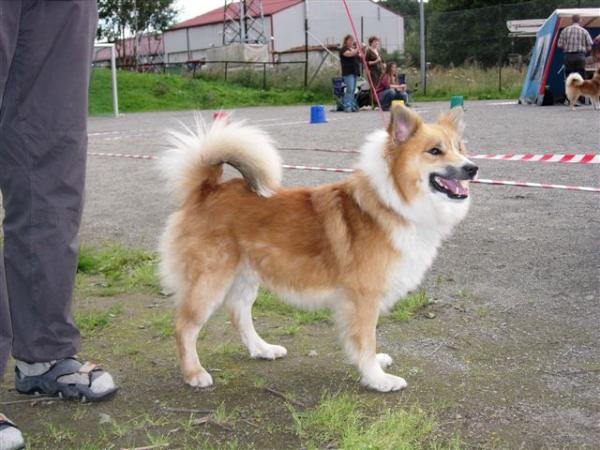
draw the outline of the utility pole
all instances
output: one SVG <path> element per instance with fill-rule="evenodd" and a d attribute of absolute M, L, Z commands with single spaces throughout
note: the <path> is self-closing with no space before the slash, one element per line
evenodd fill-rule
<path fill-rule="evenodd" d="M 138 32 L 139 34 L 138 21 L 139 13 L 136 0 L 133 0 L 133 4 L 135 21 L 134 22 L 135 32 L 133 40 L 133 52 L 134 66 L 137 70 L 138 64 Z M 127 51 L 127 47 L 124 42 L 125 50 L 125 54 Z"/>
<path fill-rule="evenodd" d="M 420 58 L 421 80 L 421 85 L 423 90 L 423 94 L 426 95 L 426 65 L 425 42 L 425 26 L 424 9 L 424 5 L 423 0 L 419 0 L 420 26 Z"/>
<path fill-rule="evenodd" d="M 304 87 L 306 88 L 308 85 L 308 64 L 309 60 L 308 45 L 308 34 L 309 30 L 308 21 L 308 15 L 309 9 L 308 0 L 305 0 L 304 4 L 305 6 L 304 10 L 305 14 L 304 26 L 305 36 L 305 59 Z"/>
<path fill-rule="evenodd" d="M 223 26 L 223 45 L 229 45 L 233 43 L 252 43 L 267 44 L 267 39 L 265 29 L 263 6 L 263 0 L 225 0 Z"/>
<path fill-rule="evenodd" d="M 244 2 L 243 0 L 239 2 L 240 13 L 239 11 L 240 20 L 240 24 L 239 25 L 241 42 L 243 43 L 247 42 L 247 36 L 246 19 L 245 4 L 245 0 Z"/>

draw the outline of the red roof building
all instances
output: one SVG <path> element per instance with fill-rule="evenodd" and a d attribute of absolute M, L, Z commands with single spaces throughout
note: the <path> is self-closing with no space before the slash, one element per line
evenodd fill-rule
<path fill-rule="evenodd" d="M 306 36 L 304 26 L 306 19 L 308 23 L 308 45 L 329 46 L 338 45 L 346 34 L 351 33 L 351 26 L 342 3 L 338 1 L 322 1 L 288 0 L 263 0 L 264 29 L 271 53 L 277 53 L 305 45 Z M 207 49 L 223 46 L 223 24 L 225 13 L 224 6 L 182 22 L 164 33 L 165 47 L 165 62 L 181 62 L 206 59 Z M 361 35 L 360 38 L 365 42 L 372 34 L 380 37 L 383 47 L 390 51 L 404 51 L 404 22 L 401 16 L 371 0 L 348 0 L 353 19 Z M 229 6 L 231 15 L 236 16 L 237 11 L 237 3 Z"/>
<path fill-rule="evenodd" d="M 186 28 L 219 23 L 222 24 L 224 19 L 224 7 L 220 7 L 211 11 L 180 23 L 171 28 L 171 30 Z M 300 3 L 303 3 L 304 0 L 263 0 L 263 15 L 268 16 Z M 235 4 L 229 4 L 230 15 L 234 15 L 236 6 Z"/>
<path fill-rule="evenodd" d="M 148 33 L 138 37 L 137 48 L 137 55 L 139 63 L 163 62 L 164 54 L 164 42 L 163 35 Z M 134 37 L 116 41 L 117 57 L 124 58 L 128 63 L 132 61 L 135 55 L 134 44 Z M 101 48 L 95 50 L 93 61 L 97 63 L 110 61 L 111 53 L 110 48 Z"/>

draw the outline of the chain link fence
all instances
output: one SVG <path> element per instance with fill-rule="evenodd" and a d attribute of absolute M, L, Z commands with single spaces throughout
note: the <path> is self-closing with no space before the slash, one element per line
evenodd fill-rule
<path fill-rule="evenodd" d="M 474 9 L 440 12 L 435 9 L 437 1 L 425 2 L 425 50 L 427 65 L 426 83 L 421 85 L 418 1 L 382 0 L 381 5 L 402 15 L 400 26 L 397 20 L 383 17 L 355 17 L 359 39 L 365 44 L 372 35 L 381 37 L 384 61 L 397 63 L 413 95 L 422 98 L 442 98 L 454 95 L 461 95 L 474 98 L 518 97 L 536 36 L 524 37 L 510 36 L 506 21 L 514 20 L 537 19 L 546 20 L 556 8 L 599 7 L 599 0 L 534 0 L 509 4 L 503 3 Z M 339 75 L 340 69 L 337 46 L 341 44 L 339 36 L 350 32 L 350 24 L 344 21 L 332 25 L 331 18 L 311 15 L 309 22 L 308 40 L 310 51 L 307 71 L 304 51 L 282 52 L 270 55 L 270 61 L 257 63 L 226 61 L 190 61 L 179 63 L 168 63 L 161 59 L 131 66 L 123 64 L 122 69 L 145 72 L 175 74 L 223 80 L 261 89 L 282 88 L 304 88 L 322 94 L 331 93 L 331 79 Z"/>
<path fill-rule="evenodd" d="M 537 19 L 545 20 L 557 8 L 600 8 L 598 0 L 535 0 L 511 4 L 499 3 L 495 5 L 473 9 L 442 12 L 436 11 L 430 4 L 425 4 L 425 50 L 427 65 L 427 81 L 425 86 L 420 86 L 419 59 L 420 55 L 418 2 L 415 2 L 414 13 L 404 15 L 405 41 L 405 53 L 401 54 L 396 52 L 386 54 L 387 60 L 397 60 L 402 70 L 408 73 L 407 79 L 410 87 L 421 95 L 436 97 L 455 94 L 475 96 L 479 98 L 494 97 L 500 93 L 513 97 L 518 95 L 535 41 L 535 36 L 525 37 L 510 36 L 506 21 L 514 20 Z M 390 7 L 394 2 L 387 2 Z"/>

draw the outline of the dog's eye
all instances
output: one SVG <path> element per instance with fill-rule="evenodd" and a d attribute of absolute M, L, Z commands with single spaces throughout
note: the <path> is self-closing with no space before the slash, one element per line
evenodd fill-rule
<path fill-rule="evenodd" d="M 432 154 L 430 155 L 438 156 L 443 154 L 443 151 L 440 149 L 436 147 L 433 148 L 427 151 L 427 153 Z"/>

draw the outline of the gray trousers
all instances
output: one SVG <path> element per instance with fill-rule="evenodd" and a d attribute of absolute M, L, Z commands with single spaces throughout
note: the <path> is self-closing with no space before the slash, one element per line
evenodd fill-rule
<path fill-rule="evenodd" d="M 87 100 L 93 42 L 97 21 L 96 0 L 0 0 L 0 187 L 5 215 L 3 222 L 3 263 L 0 252 L 0 377 L 4 371 L 11 348 L 14 357 L 27 362 L 43 362 L 75 355 L 79 345 L 79 333 L 72 319 L 71 301 L 77 262 L 77 235 L 82 214 L 87 146 Z"/>

